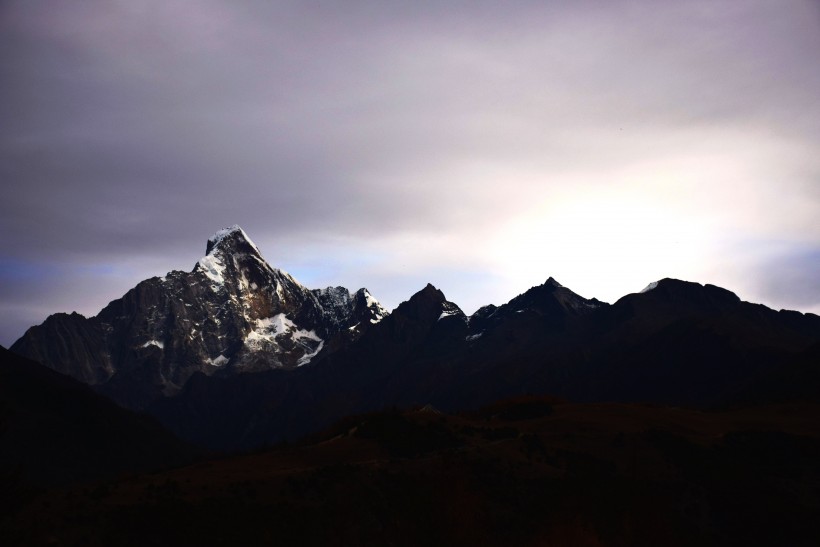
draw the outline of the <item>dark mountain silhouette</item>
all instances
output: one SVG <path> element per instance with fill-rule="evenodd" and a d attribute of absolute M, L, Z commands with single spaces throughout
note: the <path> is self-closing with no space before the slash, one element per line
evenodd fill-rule
<path fill-rule="evenodd" d="M 579 401 L 639 401 L 674 405 L 717 406 L 740 401 L 817 400 L 816 346 L 820 333 L 820 317 L 779 311 L 743 302 L 725 289 L 674 280 L 661 280 L 652 291 L 626 296 L 611 306 L 583 299 L 551 280 L 497 308 L 483 308 L 469 319 L 430 284 L 350 346 L 295 372 L 279 371 L 221 379 L 196 376 L 176 397 L 159 400 L 150 410 L 177 433 L 213 447 L 246 447 L 298 437 L 328 424 L 342 416 L 389 407 L 431 404 L 445 411 L 474 408 L 505 397 L 528 393 L 548 393 Z M 774 377 L 788 387 L 790 371 L 806 380 L 800 387 L 776 396 Z"/>
<path fill-rule="evenodd" d="M 75 380 L 0 348 L 0 403 L 2 427 L 0 431 L 0 466 L 6 479 L 32 486 L 46 486 L 114 477 L 118 474 L 152 470 L 188 462 L 202 452 L 180 441 L 165 429 L 153 418 L 123 409 Z"/>

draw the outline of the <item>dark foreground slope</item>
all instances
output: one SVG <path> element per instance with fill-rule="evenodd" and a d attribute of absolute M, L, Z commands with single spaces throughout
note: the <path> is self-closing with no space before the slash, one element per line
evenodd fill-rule
<path fill-rule="evenodd" d="M 0 348 L 0 471 L 3 481 L 34 486 L 45 486 L 113 477 L 119 474 L 145 471 L 189 462 L 196 452 L 164 429 L 153 418 L 128 411 L 92 391 L 88 386 Z M 4 499 L 9 495 L 4 491 Z"/>
<path fill-rule="evenodd" d="M 706 412 L 630 404 L 570 404 L 539 397 L 499 403 L 473 414 L 445 415 L 430 407 L 406 412 L 390 411 L 350 418 L 302 443 L 161 473 L 48 493 L 25 508 L 14 520 L 0 524 L 0 539 L 26 545 L 224 545 L 473 545 L 683 546 L 816 545 L 820 540 L 820 527 L 815 518 L 820 512 L 820 406 L 813 404 L 774 405 L 718 412 Z"/>

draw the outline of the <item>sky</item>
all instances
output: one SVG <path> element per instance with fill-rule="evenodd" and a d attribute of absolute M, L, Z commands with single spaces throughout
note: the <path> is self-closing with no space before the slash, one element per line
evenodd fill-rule
<path fill-rule="evenodd" d="M 212 233 L 239 223 L 271 262 L 309 287 L 366 287 L 390 310 L 431 281 L 469 314 L 483 304 L 500 304 L 551 276 L 580 295 L 612 302 L 664 276 L 716 284 L 768 306 L 820 313 L 820 2 L 814 0 L 332 1 L 100 0 L 2 0 L 0 12 L 0 344 L 7 346 L 51 313 L 76 311 L 91 316 L 145 278 L 194 267 Z"/>

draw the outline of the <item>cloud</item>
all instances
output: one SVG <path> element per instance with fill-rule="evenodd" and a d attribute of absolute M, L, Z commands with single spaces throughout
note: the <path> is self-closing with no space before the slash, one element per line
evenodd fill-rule
<path fill-rule="evenodd" d="M 19 335 L 35 314 L 72 308 L 91 314 L 144 277 L 193 266 L 210 232 L 240 222 L 274 264 L 306 277 L 305 283 L 366 285 L 391 307 L 431 280 L 468 311 L 490 301 L 500 303 L 551 275 L 582 294 L 610 300 L 666 275 L 720 283 L 775 305 L 793 301 L 782 292 L 759 289 L 777 268 L 763 251 L 775 240 L 781 257 L 820 242 L 820 162 L 817 158 L 820 72 L 812 54 L 820 49 L 820 12 L 811 1 L 720 3 L 708 1 L 538 2 L 241 2 L 175 0 L 133 3 L 89 0 L 74 2 L 5 2 L 0 8 L 0 94 L 0 174 L 7 189 L 0 205 L 0 250 L 16 264 L 53 264 L 62 271 L 62 285 L 4 270 L 5 302 L 21 311 L 27 302 L 8 293 L 26 294 L 33 312 L 2 331 L 3 344 Z M 796 271 L 816 272 L 815 262 L 794 260 Z M 755 275 L 732 265 L 749 262 Z"/>
<path fill-rule="evenodd" d="M 813 311 L 820 314 L 820 267 L 820 246 L 812 248 L 792 250 L 784 255 L 776 256 L 760 269 L 766 276 L 758 280 L 758 291 L 768 300 L 775 302 L 782 302 L 784 306 L 802 310 Z"/>

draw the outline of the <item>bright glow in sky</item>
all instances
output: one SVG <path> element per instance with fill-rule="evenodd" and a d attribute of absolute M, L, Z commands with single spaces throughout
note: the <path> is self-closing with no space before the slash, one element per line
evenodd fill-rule
<path fill-rule="evenodd" d="M 551 276 L 581 295 L 611 301 L 665 276 L 714 283 L 768 306 L 820 312 L 820 67 L 820 5 L 812 0 L 444 1 L 425 4 L 356 0 L 310 4 L 295 1 L 147 0 L 142 2 L 11 0 L 0 4 L 0 169 L 4 192 L 0 207 L 0 341 L 5 346 L 52 312 L 76 310 L 90 316 L 143 279 L 175 269 L 191 270 L 214 231 L 237 222 L 252 236 L 271 264 L 289 271 L 307 286 L 365 286 L 390 309 L 431 281 L 468 313 L 487 303 L 500 304 Z"/>

